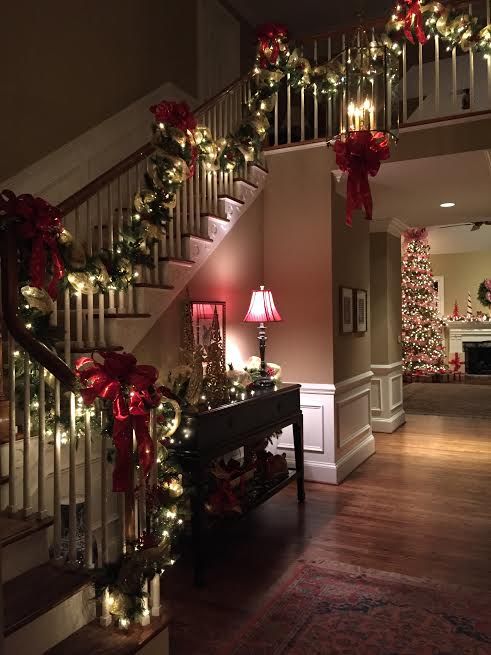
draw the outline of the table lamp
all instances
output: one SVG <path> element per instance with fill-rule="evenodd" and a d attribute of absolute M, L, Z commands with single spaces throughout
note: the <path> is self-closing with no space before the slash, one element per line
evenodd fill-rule
<path fill-rule="evenodd" d="M 280 315 L 276 308 L 271 291 L 264 288 L 264 286 L 260 286 L 260 290 L 253 290 L 249 308 L 243 322 L 252 322 L 259 323 L 258 330 L 258 335 L 261 365 L 259 377 L 255 380 L 254 385 L 259 388 L 270 388 L 274 386 L 275 382 L 267 373 L 265 356 L 267 336 L 264 323 L 269 322 L 278 322 L 282 320 Z"/>

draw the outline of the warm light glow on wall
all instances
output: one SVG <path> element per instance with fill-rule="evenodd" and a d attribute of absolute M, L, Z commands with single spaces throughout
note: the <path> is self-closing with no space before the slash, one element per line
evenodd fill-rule
<path fill-rule="evenodd" d="M 239 345 L 235 339 L 231 337 L 229 333 L 227 333 L 226 344 L 226 361 L 227 365 L 231 362 L 235 370 L 239 370 L 243 369 L 246 361 L 243 356 Z"/>

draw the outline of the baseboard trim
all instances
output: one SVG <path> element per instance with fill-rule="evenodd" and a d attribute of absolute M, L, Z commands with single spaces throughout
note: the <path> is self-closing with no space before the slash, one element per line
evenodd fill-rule
<path fill-rule="evenodd" d="M 392 416 L 388 418 L 372 417 L 372 429 L 374 432 L 391 433 L 398 429 L 402 425 L 406 422 L 405 412 L 402 408 L 401 410 Z"/>

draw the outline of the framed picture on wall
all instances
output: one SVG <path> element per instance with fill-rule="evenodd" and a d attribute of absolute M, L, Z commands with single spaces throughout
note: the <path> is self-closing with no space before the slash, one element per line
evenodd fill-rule
<path fill-rule="evenodd" d="M 367 331 L 367 291 L 362 289 L 356 289 L 354 292 L 354 331 L 361 333 Z"/>
<path fill-rule="evenodd" d="M 348 334 L 353 332 L 353 289 L 344 287 L 340 287 L 340 328 L 341 334 Z"/>

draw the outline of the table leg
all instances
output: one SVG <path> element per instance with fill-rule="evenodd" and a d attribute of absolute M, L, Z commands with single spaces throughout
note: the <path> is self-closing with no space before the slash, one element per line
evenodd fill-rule
<path fill-rule="evenodd" d="M 295 463 L 297 478 L 297 497 L 299 503 L 303 503 L 305 499 L 304 480 L 304 459 L 303 436 L 303 416 L 300 416 L 293 425 L 293 434 L 295 454 Z"/>
<path fill-rule="evenodd" d="M 206 537 L 206 514 L 205 510 L 206 488 L 206 470 L 198 463 L 193 466 L 192 477 L 193 492 L 191 501 L 192 517 L 192 544 L 194 564 L 194 584 L 199 587 L 204 586 L 205 582 L 204 578 Z"/>

